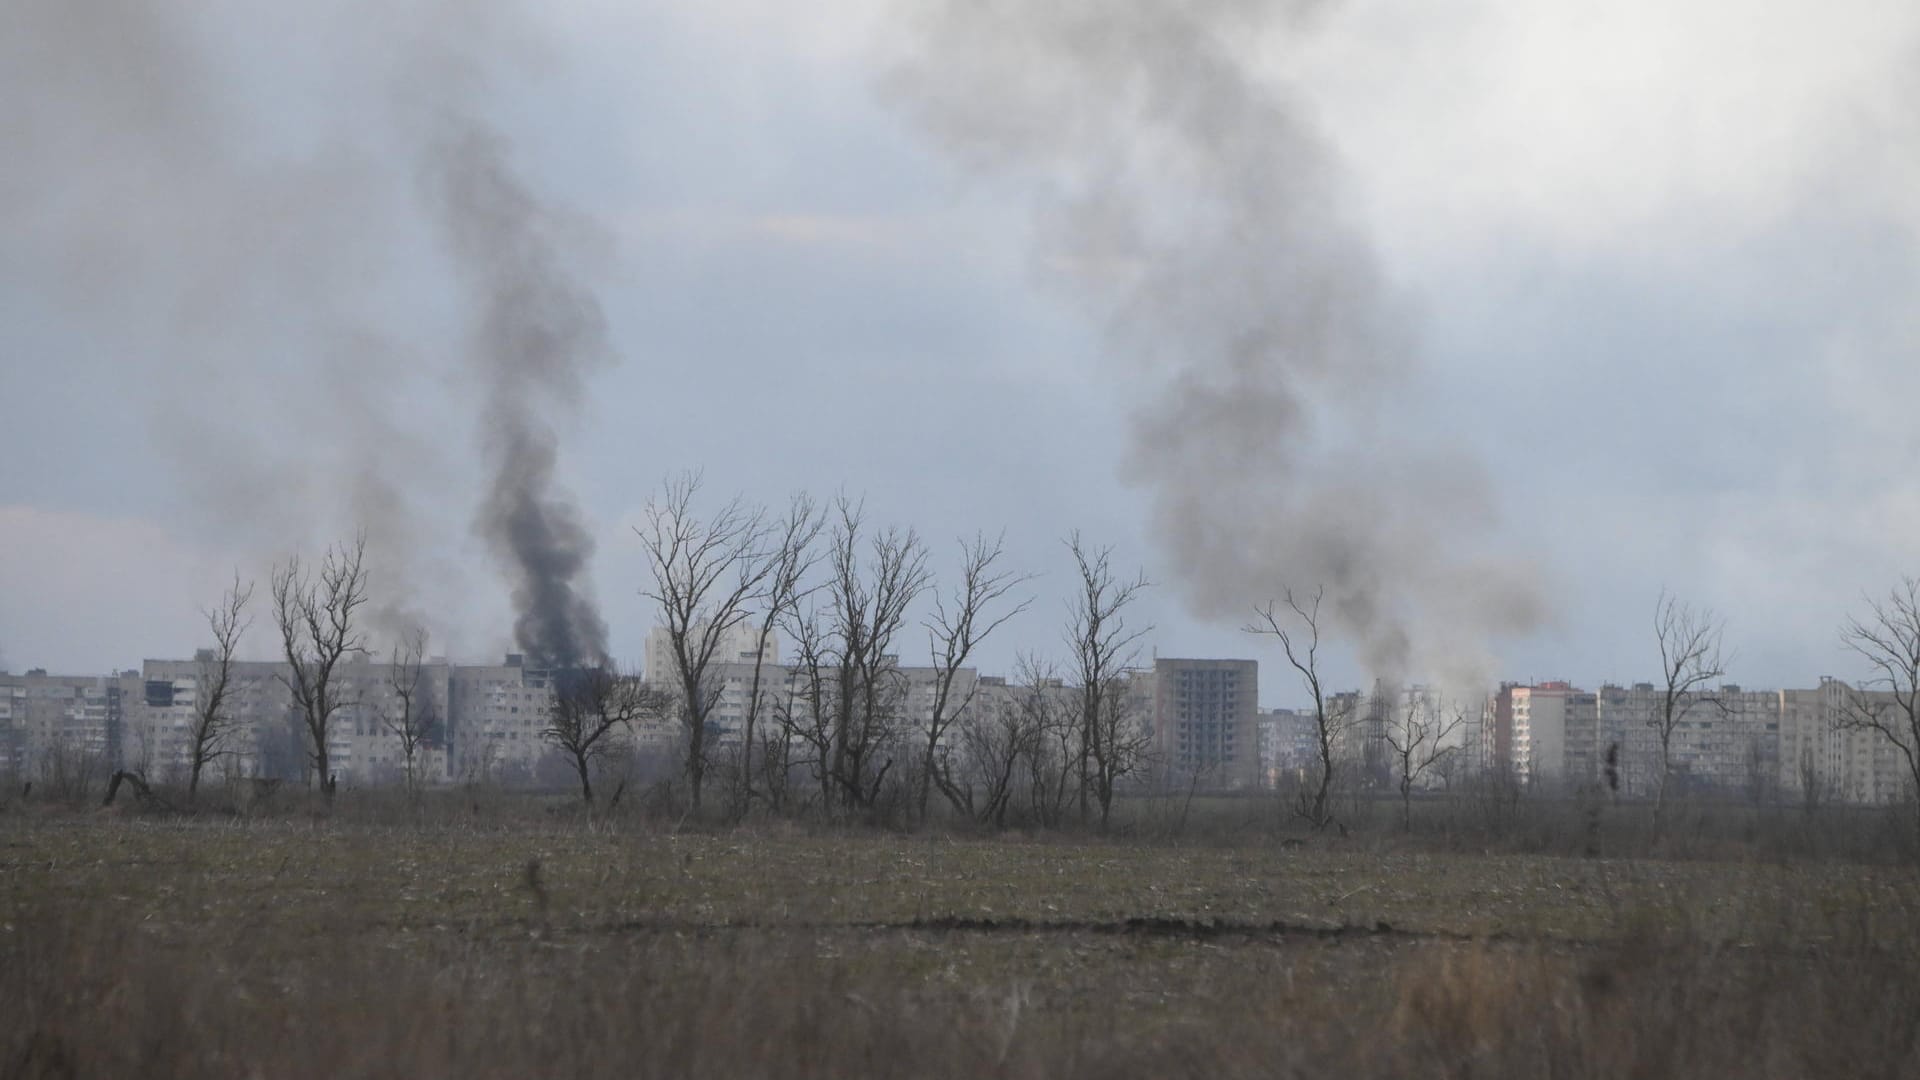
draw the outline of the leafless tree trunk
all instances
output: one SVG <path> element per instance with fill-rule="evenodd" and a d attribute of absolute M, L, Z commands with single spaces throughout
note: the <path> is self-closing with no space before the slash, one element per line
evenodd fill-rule
<path fill-rule="evenodd" d="M 1032 601 L 1024 600 L 997 615 L 989 611 L 1029 577 L 996 569 L 1003 552 L 1003 538 L 997 537 L 990 547 L 982 534 L 969 541 L 963 541 L 960 581 L 949 599 L 935 595 L 933 616 L 926 623 L 934 672 L 934 701 L 920 733 L 924 740 L 919 781 L 917 816 L 923 824 L 927 818 L 930 792 L 935 785 L 936 757 L 940 744 L 956 717 L 967 710 L 976 691 L 970 686 L 956 698 L 954 684 L 976 646 L 1007 621 L 1026 610 Z"/>
<path fill-rule="evenodd" d="M 958 722 L 960 771 L 953 770 L 950 756 L 936 759 L 936 779 L 943 793 L 957 811 L 993 828 L 1004 828 L 1014 799 L 1019 768 L 1023 761 L 1033 762 L 1055 720 L 1058 679 L 1035 657 L 1027 653 L 1016 662 L 1016 683 L 985 708 L 972 709 Z"/>
<path fill-rule="evenodd" d="M 826 521 L 811 497 L 801 493 L 792 499 L 785 519 L 769 533 L 774 541 L 764 558 L 769 563 L 764 585 L 742 741 L 739 786 L 735 810 L 736 817 L 744 816 L 753 797 L 753 759 L 763 698 L 764 659 L 777 627 L 789 618 L 810 590 L 803 584 L 817 561 L 814 545 Z"/>
<path fill-rule="evenodd" d="M 752 616 L 751 606 L 780 562 L 762 553 L 767 531 L 763 513 L 734 497 L 705 520 L 698 516 L 695 503 L 700 487 L 700 476 L 690 473 L 670 482 L 645 508 L 646 524 L 635 528 L 648 558 L 654 586 L 642 593 L 658 603 L 671 648 L 686 746 L 685 768 L 692 811 L 699 814 L 708 759 L 709 718 L 725 687 L 711 677 L 713 664 L 726 636 Z"/>
<path fill-rule="evenodd" d="M 1292 615 L 1282 615 L 1273 601 L 1256 611 L 1259 621 L 1245 627 L 1246 632 L 1276 636 L 1291 666 L 1296 670 L 1313 699 L 1318 773 L 1310 796 L 1302 790 L 1295 812 L 1319 831 L 1334 821 L 1330 798 L 1336 772 L 1336 749 L 1356 716 L 1350 704 L 1329 703 L 1317 666 L 1317 654 L 1321 641 L 1319 614 L 1325 587 L 1317 587 L 1309 602 L 1301 602 L 1290 588 L 1284 592 L 1284 602 Z"/>
<path fill-rule="evenodd" d="M 202 611 L 213 637 L 213 647 L 205 652 L 199 664 L 194 716 L 189 734 L 189 764 L 188 807 L 196 803 L 198 783 L 204 768 L 228 751 L 227 743 L 235 723 L 228 707 L 232 691 L 233 667 L 239 642 L 253 620 L 244 613 L 253 592 L 253 583 L 242 584 L 237 574 L 217 606 Z"/>
<path fill-rule="evenodd" d="M 781 729 L 781 739 L 789 749 L 798 742 L 807 748 L 808 759 L 795 763 L 809 767 L 818 786 L 823 811 L 832 807 L 834 789 L 831 758 L 837 709 L 832 701 L 830 661 L 827 655 L 826 631 L 817 612 L 810 610 L 803 615 L 796 613 L 788 618 L 787 631 L 795 651 L 788 677 L 788 687 L 776 716 Z"/>
<path fill-rule="evenodd" d="M 1077 566 L 1080 589 L 1070 609 L 1066 640 L 1073 653 L 1081 689 L 1079 768 L 1079 811 L 1083 825 L 1089 818 L 1089 797 L 1098 802 L 1101 828 L 1107 825 L 1116 781 L 1133 769 L 1140 746 L 1125 735 L 1124 702 L 1117 698 L 1125 671 L 1132 664 L 1137 642 L 1151 627 L 1130 630 L 1125 623 L 1125 608 L 1150 585 L 1143 573 L 1123 582 L 1115 578 L 1110 565 L 1111 547 L 1091 548 L 1076 531 L 1065 540 Z"/>
<path fill-rule="evenodd" d="M 1132 668 L 1124 667 L 1110 679 L 1100 696 L 1100 710 L 1095 723 L 1094 792 L 1099 810 L 1099 826 L 1103 831 L 1108 828 L 1114 798 L 1120 782 L 1146 766 L 1151 756 L 1153 737 L 1146 717 L 1135 707 L 1131 692 Z"/>
<path fill-rule="evenodd" d="M 406 789 L 410 798 L 419 797 L 418 757 L 422 748 L 440 739 L 440 717 L 430 689 L 420 684 L 426 649 L 425 630 L 417 630 L 403 645 L 395 647 L 389 667 L 389 685 L 399 708 L 382 710 L 380 719 L 384 727 L 399 741 L 404 761 Z"/>
<path fill-rule="evenodd" d="M 1403 806 L 1403 829 L 1411 832 L 1411 791 L 1424 773 L 1452 756 L 1455 747 L 1445 742 L 1464 723 L 1465 711 L 1457 708 L 1451 715 L 1425 716 L 1417 699 L 1410 695 L 1391 715 L 1383 739 L 1393 753 L 1398 774 L 1398 786 Z"/>
<path fill-rule="evenodd" d="M 1840 631 L 1844 645 L 1867 661 L 1873 675 L 1850 689 L 1836 723 L 1839 728 L 1875 734 L 1899 750 L 1916 791 L 1920 791 L 1920 578 L 1908 576 L 1881 601 L 1869 601 L 1866 616 L 1850 618 Z M 1920 799 L 1913 802 L 1920 815 Z"/>
<path fill-rule="evenodd" d="M 668 705 L 664 695 L 636 678 L 608 665 L 556 672 L 547 725 L 540 735 L 563 753 L 580 781 L 584 804 L 593 805 L 592 773 L 595 765 L 609 753 L 615 732 Z"/>
<path fill-rule="evenodd" d="M 1720 702 L 1711 684 L 1726 673 L 1721 641 L 1724 625 L 1709 609 L 1698 609 L 1663 591 L 1657 603 L 1654 626 L 1662 664 L 1662 682 L 1658 713 L 1651 719 L 1659 742 L 1661 770 L 1656 791 L 1654 821 L 1656 830 L 1663 819 L 1672 775 L 1672 740 L 1676 730 L 1698 706 L 1721 709 Z"/>
<path fill-rule="evenodd" d="M 364 650 L 354 619 L 356 610 L 367 600 L 367 576 L 364 567 L 365 533 L 351 543 L 329 548 L 316 577 L 308 572 L 296 555 L 274 571 L 271 585 L 288 671 L 280 676 L 293 698 L 309 742 L 308 750 L 324 796 L 330 803 L 337 788 L 329 763 L 327 734 L 334 715 L 345 703 L 333 678 L 338 664 Z"/>
<path fill-rule="evenodd" d="M 1073 702 L 1056 704 L 1050 699 L 1045 700 L 1045 710 L 1034 719 L 1038 726 L 1027 765 L 1032 815 L 1038 823 L 1051 827 L 1063 824 L 1081 789 L 1078 750 L 1083 743 L 1077 691 Z"/>
<path fill-rule="evenodd" d="M 870 538 L 870 561 L 861 559 L 864 508 L 842 496 L 838 502 L 829 555 L 831 578 L 826 586 L 834 641 L 835 676 L 834 703 L 836 709 L 831 764 L 836 799 L 849 809 L 870 806 L 880 790 L 893 759 L 875 762 L 894 743 L 905 686 L 892 646 L 912 603 L 927 588 L 926 549 L 913 530 L 888 529 Z"/>

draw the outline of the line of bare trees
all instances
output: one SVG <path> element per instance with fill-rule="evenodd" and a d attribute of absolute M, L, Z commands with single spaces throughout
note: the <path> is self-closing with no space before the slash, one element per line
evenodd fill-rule
<path fill-rule="evenodd" d="M 841 817 L 885 811 L 924 822 L 940 798 L 954 814 L 989 825 L 1110 822 L 1116 792 L 1150 763 L 1154 743 L 1134 674 L 1143 627 L 1129 620 L 1147 579 L 1115 573 L 1110 552 L 1072 533 L 1064 542 L 1077 580 L 1062 627 L 1069 662 L 1064 670 L 1035 655 L 1022 655 L 1012 680 L 980 680 L 969 665 L 984 641 L 1032 606 L 1021 592 L 1032 576 L 1006 568 L 1003 539 L 982 534 L 960 539 L 956 574 L 944 589 L 936 583 L 926 542 L 911 528 L 873 526 L 861 501 L 842 495 L 825 504 L 801 495 L 777 514 L 734 497 L 706 510 L 697 473 L 664 484 L 636 529 L 651 573 L 644 595 L 658 607 L 666 666 L 648 679 L 606 663 L 557 674 L 541 736 L 578 779 L 584 802 L 593 803 L 595 770 L 631 743 L 638 727 L 669 717 L 676 734 L 677 774 L 690 812 L 703 812 L 718 768 L 728 817 L 814 810 Z M 308 776 L 328 801 L 338 789 L 328 750 L 342 712 L 359 706 L 340 678 L 343 666 L 369 653 L 360 617 L 369 590 L 363 535 L 328 548 L 315 565 L 293 556 L 273 569 L 269 592 L 284 665 L 279 672 L 302 736 Z M 1882 739 L 1920 790 L 1920 579 L 1908 578 L 1842 627 L 1841 642 L 1869 665 L 1871 676 L 1847 690 L 1834 726 Z M 1291 809 L 1316 830 L 1334 824 L 1342 758 L 1362 717 L 1355 695 L 1330 694 L 1324 683 L 1324 588 L 1262 605 L 1244 630 L 1275 640 L 1310 700 L 1315 762 Z M 1661 676 L 1649 725 L 1658 752 L 1653 821 L 1661 822 L 1676 775 L 1676 733 L 1704 712 L 1726 711 L 1717 685 L 1728 667 L 1722 619 L 1662 590 L 1652 620 Z M 204 615 L 213 646 L 201 651 L 184 754 L 189 806 L 197 799 L 203 775 L 239 743 L 233 672 L 255 587 L 238 576 Z M 1436 713 L 1405 702 L 1369 722 L 1409 826 L 1412 793 L 1427 777 L 1449 771 L 1467 709 Z M 423 681 L 426 640 L 421 631 L 393 647 L 378 724 L 399 746 L 408 792 L 420 790 L 422 756 L 446 737 L 441 705 Z M 900 656 L 922 606 L 929 677 L 911 681 Z M 1830 783 L 1805 755 L 1791 763 L 1808 792 Z M 793 654 L 775 667 L 773 643 L 783 637 Z"/>
<path fill-rule="evenodd" d="M 1065 621 L 1075 680 L 1071 696 L 1043 660 L 1024 658 L 1018 686 L 982 682 L 969 664 L 984 641 L 1032 606 L 1019 592 L 1032 577 L 1006 568 L 1004 540 L 980 534 L 959 540 L 956 576 L 944 590 L 935 581 L 927 545 L 913 529 L 874 526 L 861 502 L 843 494 L 824 506 L 800 496 L 778 517 L 734 497 L 703 513 L 697 474 L 670 480 L 647 507 L 638 532 L 652 578 L 644 593 L 658 608 L 667 672 L 648 672 L 653 681 L 672 690 L 684 756 L 681 769 L 691 810 L 699 812 L 716 766 L 728 777 L 730 815 L 737 818 L 759 805 L 772 812 L 815 810 L 834 816 L 885 814 L 925 821 L 937 795 L 956 813 L 993 825 L 1027 818 L 1054 823 L 1073 810 L 1083 822 L 1107 823 L 1117 786 L 1138 769 L 1151 747 L 1143 710 L 1125 694 L 1142 629 L 1128 627 L 1127 610 L 1148 583 L 1113 573 L 1110 553 L 1071 535 L 1066 542 L 1081 585 Z M 913 637 L 913 612 L 922 606 L 927 654 L 920 683 L 910 678 L 902 654 Z M 769 677 L 768 647 L 778 633 L 792 652 L 777 679 Z M 724 656 L 730 642 L 749 645 Z"/>

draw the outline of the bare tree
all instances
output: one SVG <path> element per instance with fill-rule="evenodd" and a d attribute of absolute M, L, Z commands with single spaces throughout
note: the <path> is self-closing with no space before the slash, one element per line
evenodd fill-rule
<path fill-rule="evenodd" d="M 1116 782 L 1137 764 L 1138 741 L 1129 737 L 1121 692 L 1124 673 L 1133 662 L 1138 641 L 1151 627 L 1128 629 L 1124 611 L 1150 584 L 1142 572 L 1127 580 L 1116 579 L 1111 568 L 1111 547 L 1093 548 L 1075 531 L 1064 541 L 1075 559 L 1080 588 L 1070 607 L 1066 639 L 1073 654 L 1081 691 L 1078 808 L 1083 824 L 1089 819 L 1089 798 L 1098 802 L 1101 828 L 1107 826 Z"/>
<path fill-rule="evenodd" d="M 1031 694 L 1028 698 L 1034 732 L 1024 759 L 1031 815 L 1038 824 L 1051 827 L 1063 824 L 1081 789 L 1079 747 L 1083 745 L 1080 696 L 1076 687 L 1069 696 L 1063 680 L 1051 677 L 1049 669 L 1032 677 L 1031 684 L 1051 692 Z"/>
<path fill-rule="evenodd" d="M 1835 724 L 1842 729 L 1874 734 L 1899 751 L 1915 790 L 1920 792 L 1920 578 L 1907 576 L 1881 601 L 1869 600 L 1865 617 L 1850 617 L 1841 630 L 1842 644 L 1867 661 L 1872 676 L 1849 688 Z M 1913 801 L 1920 814 L 1920 800 Z"/>
<path fill-rule="evenodd" d="M 1026 599 L 997 614 L 989 611 L 1029 578 L 996 568 L 1003 553 L 1003 537 L 996 537 L 990 546 L 982 533 L 961 543 L 962 557 L 959 583 L 949 598 L 935 594 L 933 616 L 925 622 L 934 672 L 933 703 L 919 734 L 923 739 L 917 810 L 919 821 L 926 821 L 930 793 L 935 784 L 935 761 L 941 742 L 957 716 L 967 711 L 976 689 L 970 685 L 956 695 L 957 678 L 975 648 L 996 629 L 1026 610 L 1032 601 Z"/>
<path fill-rule="evenodd" d="M 1465 709 L 1456 707 L 1451 714 L 1439 712 L 1439 705 L 1434 702 L 1434 712 L 1429 713 L 1417 694 L 1408 694 L 1405 701 L 1391 713 L 1383 739 L 1392 752 L 1403 809 L 1403 829 L 1411 832 L 1411 791 L 1424 773 L 1451 758 L 1456 748 L 1445 741 L 1464 724 Z"/>
<path fill-rule="evenodd" d="M 1099 810 L 1099 827 L 1104 831 L 1108 826 L 1114 797 L 1120 782 L 1148 765 L 1153 745 L 1153 735 L 1147 713 L 1139 707 L 1133 692 L 1135 671 L 1129 664 L 1109 677 L 1099 696 L 1098 710 L 1093 727 L 1094 735 L 1092 755 L 1094 794 Z"/>
<path fill-rule="evenodd" d="M 752 604 L 780 562 L 762 555 L 766 529 L 763 513 L 733 498 L 704 520 L 694 506 L 700 487 L 699 474 L 689 473 L 668 482 L 662 493 L 645 506 L 645 524 L 636 528 L 649 562 L 654 586 L 642 593 L 659 603 L 675 669 L 671 678 L 681 697 L 680 714 L 686 745 L 685 769 L 693 813 L 699 812 L 708 760 L 709 718 L 725 687 L 713 677 L 713 665 L 727 636 L 752 616 Z M 656 683 L 668 681 L 655 672 Z"/>
<path fill-rule="evenodd" d="M 189 780 L 187 801 L 190 808 L 195 803 L 202 770 L 227 752 L 236 720 L 230 710 L 235 659 L 239 643 L 253 619 L 244 613 L 255 588 L 251 582 L 242 584 L 237 572 L 232 583 L 216 606 L 203 610 L 214 643 L 200 655 L 194 715 L 188 735 Z"/>
<path fill-rule="evenodd" d="M 1656 828 L 1662 819 L 1672 776 L 1672 745 L 1674 733 L 1698 707 L 1720 709 L 1720 702 L 1711 685 L 1726 673 L 1721 641 L 1724 625 L 1708 608 L 1697 609 L 1663 590 L 1657 603 L 1654 624 L 1662 665 L 1662 680 L 1656 714 L 1649 720 L 1659 742 L 1660 774 L 1657 782 L 1654 815 Z"/>
<path fill-rule="evenodd" d="M 843 496 L 838 501 L 829 554 L 831 576 L 826 588 L 833 639 L 835 713 L 830 765 L 837 800 L 850 808 L 871 806 L 880 792 L 893 758 L 879 759 L 894 743 L 906 688 L 892 645 L 913 601 L 927 588 L 926 549 L 914 530 L 891 528 L 875 533 L 867 542 L 869 557 L 861 558 L 865 508 Z"/>
<path fill-rule="evenodd" d="M 981 823 L 1004 829 L 1017 793 L 1017 782 L 1023 761 L 1033 770 L 1050 731 L 1057 725 L 1060 680 L 1033 654 L 1023 654 L 1016 662 L 1016 681 L 1002 694 L 995 694 L 984 706 L 968 710 L 958 724 L 956 749 L 935 759 L 936 782 L 955 809 Z"/>
<path fill-rule="evenodd" d="M 785 625 L 794 650 L 786 690 L 777 707 L 775 716 L 780 730 L 777 744 L 785 769 L 803 765 L 812 772 L 823 810 L 831 806 L 834 794 L 831 755 L 837 710 L 832 701 L 833 663 L 828 653 L 828 634 L 819 611 L 809 608 L 805 613 L 791 612 Z M 794 761 L 791 754 L 796 745 L 804 747 L 805 759 Z M 771 769 L 771 753 L 762 759 Z M 774 779 L 769 770 L 768 779 L 770 790 Z"/>
<path fill-rule="evenodd" d="M 826 520 L 811 496 L 804 494 L 794 495 L 785 518 L 767 533 L 772 542 L 763 556 L 768 565 L 760 601 L 761 606 L 743 732 L 736 816 L 744 815 L 753 796 L 753 754 L 759 734 L 758 725 L 762 708 L 765 659 L 777 627 L 792 615 L 810 590 L 803 585 L 819 558 L 814 547 Z M 778 781 L 784 789 L 786 747 L 768 747 L 780 755 L 782 771 Z"/>
<path fill-rule="evenodd" d="M 1318 650 L 1321 644 L 1320 609 L 1324 596 L 1324 586 L 1316 588 L 1308 602 L 1302 602 L 1290 588 L 1284 592 L 1284 602 L 1291 615 L 1284 615 L 1272 601 L 1256 611 L 1259 621 L 1245 626 L 1245 632 L 1276 636 L 1289 662 L 1298 673 L 1313 700 L 1318 773 L 1310 791 L 1301 790 L 1295 812 L 1319 831 L 1334 821 L 1330 798 L 1336 773 L 1336 751 L 1357 716 L 1350 699 L 1331 701 L 1324 689 L 1318 669 Z"/>
<path fill-rule="evenodd" d="M 580 782 L 584 802 L 591 807 L 593 801 L 592 775 L 596 765 L 612 751 L 616 733 L 623 728 L 630 730 L 633 723 L 668 706 L 666 695 L 610 664 L 555 672 L 555 684 L 548 708 L 547 725 L 540 736 L 554 745 L 573 769 Z"/>
<path fill-rule="evenodd" d="M 385 729 L 398 740 L 403 758 L 406 789 L 410 797 L 417 798 L 419 793 L 419 756 L 426 746 L 440 739 L 441 718 L 430 688 L 422 683 L 426 644 L 425 629 L 417 629 L 403 643 L 394 648 L 388 674 L 389 687 L 397 708 L 381 709 L 380 720 Z"/>
<path fill-rule="evenodd" d="M 329 766 L 328 731 L 335 714 L 346 704 L 333 677 L 339 664 L 364 650 L 354 613 L 367 599 L 367 576 L 364 567 L 365 534 L 361 532 L 351 543 L 330 547 L 316 575 L 310 574 L 296 555 L 272 574 L 272 592 L 288 670 L 280 676 L 293 698 L 307 738 L 310 760 L 324 796 L 330 803 L 337 784 Z"/>

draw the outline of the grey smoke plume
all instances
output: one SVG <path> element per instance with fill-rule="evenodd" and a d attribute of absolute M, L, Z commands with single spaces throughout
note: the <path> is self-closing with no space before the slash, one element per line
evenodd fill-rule
<path fill-rule="evenodd" d="M 1115 377 L 1140 390 L 1126 472 L 1149 496 L 1155 532 L 1186 602 L 1200 615 L 1238 620 L 1282 589 L 1327 588 L 1327 608 L 1374 675 L 1472 678 L 1490 637 L 1531 628 L 1542 612 L 1529 567 L 1482 554 L 1495 514 L 1482 470 L 1462 453 L 1402 436 L 1392 407 L 1412 368 L 1411 336 L 1360 233 L 1344 218 L 1333 157 L 1292 96 L 1258 78 L 1248 54 L 1267 33 L 1296 31 L 1304 4 L 1259 0 L 1058 0 L 941 0 L 918 10 L 905 59 L 883 85 L 920 125 L 969 168 L 1023 182 L 1035 197 L 1039 274 L 1064 285 L 1106 323 Z"/>
<path fill-rule="evenodd" d="M 322 114 L 309 129 L 264 138 L 264 118 L 222 82 L 218 37 L 201 6 L 118 0 L 87 4 L 23 0 L 0 9 L 0 95 L 18 104 L 0 124 L 9 164 L 0 169 L 0 267 L 31 318 L 69 325 L 61 340 L 95 342 L 100 354 L 47 358 L 63 365 L 97 364 L 117 395 L 151 402 L 150 431 L 160 451 L 176 461 L 194 529 L 260 574 L 276 554 L 366 531 L 368 565 L 379 586 L 367 614 L 379 633 L 397 632 L 450 591 L 419 543 L 439 487 L 431 432 L 411 430 L 395 403 L 415 398 L 421 373 L 410 343 L 378 314 L 381 265 L 405 215 L 390 167 L 345 132 L 359 124 L 348 108 Z M 394 489 L 400 477 L 414 489 L 406 498 Z"/>
<path fill-rule="evenodd" d="M 592 293 L 579 282 L 567 260 L 563 226 L 514 175 L 499 137 L 482 128 L 462 123 L 430 155 L 429 170 L 441 197 L 442 219 L 451 251 L 482 312 L 471 345 L 485 392 L 480 433 L 491 481 L 474 526 L 512 578 L 517 645 L 542 666 L 569 666 L 606 660 L 606 626 L 582 585 L 594 545 L 574 502 L 556 483 L 556 416 L 577 410 L 585 371 L 608 356 L 604 316 Z"/>
<path fill-rule="evenodd" d="M 256 577 L 276 555 L 366 532 L 375 639 L 398 639 L 418 624 L 455 649 L 495 648 L 498 632 L 473 632 L 476 612 L 462 533 L 437 524 L 481 514 L 486 542 L 510 569 L 522 647 L 538 656 L 598 658 L 605 632 L 578 588 L 590 546 L 554 478 L 557 444 L 552 419 L 578 400 L 580 372 L 600 351 L 599 314 L 565 262 L 580 228 L 554 212 L 511 170 L 506 146 L 479 119 L 481 93 L 506 51 L 526 39 L 509 2 L 393 6 L 357 0 L 294 6 L 170 4 L 156 0 L 15 0 L 0 7 L 0 125 L 0 298 L 10 320 L 44 320 L 73 354 L 19 362 L 93 366 L 115 398 L 150 401 L 151 435 L 179 472 L 187 511 L 172 523 L 230 551 Z M 468 445 L 479 425 L 489 473 L 476 489 L 446 447 Z"/>

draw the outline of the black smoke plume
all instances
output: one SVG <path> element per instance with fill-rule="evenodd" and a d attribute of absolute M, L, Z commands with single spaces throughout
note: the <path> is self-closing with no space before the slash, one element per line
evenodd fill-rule
<path fill-rule="evenodd" d="M 505 147 L 496 135 L 472 123 L 458 123 L 428 159 L 449 247 L 480 313 L 472 342 L 474 371 L 485 385 L 479 435 L 490 481 L 474 526 L 511 578 L 517 645 L 540 667 L 604 663 L 607 628 L 584 587 L 594 545 L 573 499 L 557 483 L 558 427 L 577 413 L 585 372 L 608 357 L 605 320 L 596 299 L 568 263 L 563 228 L 512 172 Z"/>

